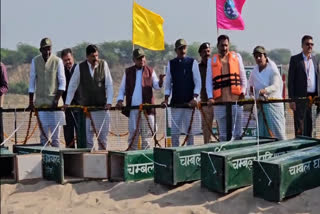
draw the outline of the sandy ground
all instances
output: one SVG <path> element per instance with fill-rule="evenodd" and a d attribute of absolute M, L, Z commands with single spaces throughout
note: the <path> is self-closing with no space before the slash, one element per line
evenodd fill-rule
<path fill-rule="evenodd" d="M 295 197 L 286 200 L 280 203 L 274 203 L 253 197 L 252 187 L 243 188 L 226 195 L 222 195 L 211 192 L 201 187 L 199 181 L 187 184 L 174 188 L 170 188 L 162 185 L 156 184 L 151 180 L 127 183 L 123 182 L 93 181 L 73 184 L 60 185 L 50 181 L 42 181 L 32 184 L 5 184 L 1 185 L 1 214 L 49 214 L 53 213 L 102 214 L 148 214 L 152 213 L 159 214 L 200 214 L 204 213 L 243 214 L 252 213 L 258 214 L 274 213 L 278 214 L 297 213 L 311 213 L 318 214 L 320 210 L 319 195 L 320 197 L 320 187 L 305 192 Z"/>

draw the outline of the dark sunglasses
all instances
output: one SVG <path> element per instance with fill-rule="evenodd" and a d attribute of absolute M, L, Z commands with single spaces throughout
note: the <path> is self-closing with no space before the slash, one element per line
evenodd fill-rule
<path fill-rule="evenodd" d="M 314 46 L 314 43 L 305 43 L 306 46 Z"/>

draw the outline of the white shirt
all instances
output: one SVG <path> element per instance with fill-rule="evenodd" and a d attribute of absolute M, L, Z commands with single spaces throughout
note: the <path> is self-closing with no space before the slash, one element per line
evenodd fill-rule
<path fill-rule="evenodd" d="M 213 97 L 213 87 L 214 87 L 212 79 L 212 69 L 211 64 L 212 58 L 208 59 L 207 65 L 206 84 L 206 92 L 207 90 L 208 99 L 212 99 Z M 241 55 L 237 53 L 238 61 L 239 61 L 240 79 L 242 92 L 244 95 L 246 94 L 247 84 L 246 72 L 245 71 Z"/>
<path fill-rule="evenodd" d="M 66 81 L 64 67 L 62 60 L 59 58 L 58 66 L 57 71 L 58 86 L 58 90 L 66 91 Z M 29 93 L 34 93 L 36 89 L 36 75 L 34 59 L 32 59 L 30 72 L 29 89 Z"/>
<path fill-rule="evenodd" d="M 255 97 L 259 99 L 259 92 L 261 89 L 265 89 L 269 98 L 274 98 L 281 99 L 282 97 L 282 89 L 283 84 L 280 73 L 276 65 L 273 61 L 268 58 L 268 62 L 266 68 L 264 68 L 260 73 L 259 70 L 258 64 L 254 67 L 249 79 L 249 86 L 250 86 L 254 87 L 255 91 Z"/>
<path fill-rule="evenodd" d="M 70 105 L 71 102 L 78 87 L 80 83 L 80 64 L 77 64 L 77 65 L 71 78 L 70 81 L 67 92 L 66 103 L 68 105 Z M 107 104 L 112 104 L 113 96 L 113 83 L 110 71 L 108 65 L 106 61 L 104 61 L 104 67 L 105 81 L 106 101 Z M 89 68 L 90 74 L 93 79 L 94 75 L 94 69 L 99 65 L 95 65 L 95 66 L 92 70 L 92 68 L 91 64 L 87 61 L 88 66 Z"/>
<path fill-rule="evenodd" d="M 198 64 L 196 60 L 194 60 L 193 63 L 192 67 L 193 79 L 194 85 L 195 83 L 194 91 L 193 93 L 198 95 L 200 94 L 201 86 L 201 78 L 199 70 L 199 68 Z M 166 95 L 170 96 L 172 88 L 172 82 L 170 68 L 170 62 L 168 62 L 166 73 L 166 76 L 164 84 L 165 84 L 165 95 Z M 182 81 L 181 84 L 185 84 L 183 82 L 183 80 L 180 80 Z"/>
<path fill-rule="evenodd" d="M 142 69 L 140 69 L 136 71 L 136 75 L 135 86 L 132 98 L 131 105 L 132 106 L 137 106 L 141 104 L 143 99 L 142 96 Z M 122 100 L 124 100 L 125 93 L 126 87 L 126 74 L 124 73 L 119 90 L 119 95 L 118 93 L 117 101 Z M 159 85 L 159 81 L 155 71 L 153 71 L 152 76 L 153 87 L 154 89 L 158 90 L 160 89 Z"/>
<path fill-rule="evenodd" d="M 309 59 L 302 53 L 303 54 L 305 69 L 306 74 L 307 78 L 307 91 L 308 93 L 312 93 L 316 92 L 316 75 L 312 58 L 311 55 Z"/>

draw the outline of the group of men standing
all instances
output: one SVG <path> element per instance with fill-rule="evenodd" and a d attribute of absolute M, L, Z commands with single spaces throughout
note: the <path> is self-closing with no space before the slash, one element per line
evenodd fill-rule
<path fill-rule="evenodd" d="M 194 59 L 186 56 L 187 52 L 187 42 L 183 39 L 177 40 L 175 44 L 176 57 L 168 62 L 166 74 L 162 74 L 158 78 L 154 70 L 146 64 L 146 55 L 141 48 L 133 50 L 133 65 L 125 70 L 118 94 L 116 107 L 122 110 L 124 99 L 127 106 L 138 106 L 142 104 L 154 104 L 153 89 L 158 90 L 165 86 L 165 98 L 161 105 L 169 106 L 169 96 L 171 106 L 176 106 L 171 109 L 172 119 L 171 133 L 173 146 L 180 146 L 179 138 L 182 130 L 187 130 L 192 116 L 192 109 L 197 106 L 198 101 L 206 102 L 208 106 L 203 106 L 202 126 L 205 144 L 211 141 L 213 114 L 219 124 L 219 137 L 221 141 L 227 140 L 227 114 L 225 105 L 218 105 L 213 108 L 213 104 L 219 102 L 237 102 L 245 97 L 247 89 L 247 80 L 241 56 L 237 53 L 229 50 L 230 40 L 227 35 L 220 35 L 217 40 L 218 52 L 211 57 L 211 48 L 209 43 L 204 43 L 198 48 L 201 59 L 200 64 Z M 39 111 L 39 119 L 42 145 L 51 141 L 52 146 L 59 146 L 59 140 L 60 126 L 64 125 L 64 134 L 67 147 L 73 147 L 75 140 L 74 132 L 77 126 L 76 112 L 67 107 L 73 105 L 104 107 L 104 110 L 86 112 L 86 135 L 87 147 L 92 148 L 94 144 L 93 137 L 97 135 L 99 149 L 107 149 L 107 136 L 109 131 L 110 115 L 109 111 L 111 107 L 113 96 L 113 83 L 107 61 L 99 59 L 99 51 L 96 45 L 88 45 L 86 49 L 86 60 L 76 65 L 74 61 L 71 49 L 64 49 L 61 53 L 62 60 L 51 53 L 52 45 L 50 38 L 43 38 L 40 43 L 40 50 L 41 54 L 33 59 L 31 64 L 29 94 L 29 108 L 49 107 L 56 108 L 61 95 L 65 104 L 65 112 L 59 111 Z M 311 37 L 307 37 L 302 40 L 303 53 L 293 56 L 290 61 L 288 89 L 290 98 L 316 96 L 320 88 L 317 80 L 319 69 L 317 60 L 311 55 L 313 43 Z M 139 135 L 141 135 L 142 148 L 147 148 L 149 139 L 156 130 L 150 130 L 150 126 L 154 128 L 154 109 L 147 110 L 145 116 L 139 116 L 140 110 L 132 110 L 122 112 L 129 117 L 129 134 L 128 141 L 131 149 L 137 149 Z M 308 108 L 302 114 L 299 107 L 291 103 L 290 107 L 294 110 L 296 134 L 302 134 L 310 136 L 309 123 L 303 124 L 303 117 L 311 118 Z M 234 139 L 240 139 L 242 131 L 242 119 L 243 107 L 238 105 L 232 105 L 232 127 L 234 127 L 232 135 Z M 192 145 L 194 140 L 193 136 L 190 131 L 187 141 L 187 145 Z M 182 108 L 178 106 L 188 103 L 191 108 Z M 140 119 L 140 124 L 136 121 Z"/>

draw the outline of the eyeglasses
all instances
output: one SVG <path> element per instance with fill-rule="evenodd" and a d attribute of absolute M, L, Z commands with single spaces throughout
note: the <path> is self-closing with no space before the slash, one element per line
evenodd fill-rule
<path fill-rule="evenodd" d="M 314 45 L 314 43 L 305 43 L 306 46 L 310 46 L 313 47 Z"/>

